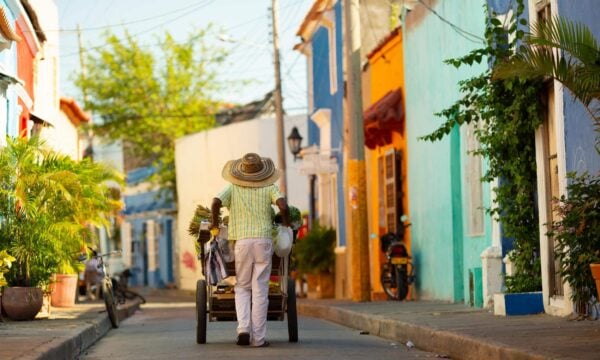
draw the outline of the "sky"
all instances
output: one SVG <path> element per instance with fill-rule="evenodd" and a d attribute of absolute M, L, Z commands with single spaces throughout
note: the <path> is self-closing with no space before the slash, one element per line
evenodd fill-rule
<path fill-rule="evenodd" d="M 103 45 L 103 33 L 109 30 L 119 36 L 123 35 L 125 29 L 142 44 L 151 45 L 157 42 L 156 38 L 168 30 L 176 40 L 185 40 L 190 33 L 211 23 L 219 30 L 209 37 L 218 45 L 231 51 L 227 63 L 219 72 L 219 78 L 225 80 L 251 80 L 249 85 L 220 94 L 221 101 L 235 103 L 245 103 L 263 98 L 265 94 L 274 88 L 273 46 L 271 40 L 271 0 L 54 0 L 58 9 L 60 32 L 60 87 L 62 96 L 72 96 L 81 101 L 81 94 L 73 84 L 74 73 L 80 71 L 80 64 L 77 25 L 81 27 L 81 37 L 84 50 Z M 290 114 L 307 113 L 306 79 L 306 58 L 292 47 L 300 41 L 296 33 L 313 0 L 279 0 L 279 22 L 282 89 L 284 110 Z M 234 42 L 224 42 L 219 39 L 221 34 Z"/>

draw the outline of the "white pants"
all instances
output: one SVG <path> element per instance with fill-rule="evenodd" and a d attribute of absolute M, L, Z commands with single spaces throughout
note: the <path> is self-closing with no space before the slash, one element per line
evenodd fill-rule
<path fill-rule="evenodd" d="M 272 239 L 267 238 L 247 238 L 235 241 L 235 266 L 236 272 L 235 301 L 238 324 L 237 333 L 249 333 L 251 345 L 258 346 L 264 343 L 266 335 L 269 283 L 273 251 Z"/>

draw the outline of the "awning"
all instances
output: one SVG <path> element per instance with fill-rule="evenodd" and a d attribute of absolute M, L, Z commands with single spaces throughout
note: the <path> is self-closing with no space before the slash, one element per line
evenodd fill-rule
<path fill-rule="evenodd" d="M 383 97 L 364 112 L 364 124 L 365 144 L 368 148 L 373 149 L 377 147 L 386 145 L 391 143 L 392 139 L 392 130 L 400 134 L 403 132 L 404 112 L 401 89 L 397 89 L 389 92 Z"/>
<path fill-rule="evenodd" d="M 34 123 L 51 126 L 54 126 L 54 121 L 52 121 L 52 117 L 39 114 L 39 113 L 32 111 L 30 111 L 30 118 Z"/>
<path fill-rule="evenodd" d="M 24 82 L 16 77 L 9 74 L 5 72 L 0 69 L 0 81 L 6 84 L 10 85 L 14 84 L 18 84 L 22 85 Z"/>

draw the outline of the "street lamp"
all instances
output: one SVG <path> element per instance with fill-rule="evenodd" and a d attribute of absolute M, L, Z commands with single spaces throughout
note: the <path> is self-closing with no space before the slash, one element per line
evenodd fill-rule
<path fill-rule="evenodd" d="M 287 138 L 289 148 L 294 157 L 294 161 L 296 160 L 302 148 L 301 147 L 302 137 L 299 133 L 298 129 L 294 126 L 290 134 Z"/>

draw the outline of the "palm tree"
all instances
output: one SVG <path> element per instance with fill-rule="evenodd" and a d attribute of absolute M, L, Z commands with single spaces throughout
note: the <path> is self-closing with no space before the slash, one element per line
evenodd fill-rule
<path fill-rule="evenodd" d="M 581 23 L 575 23 L 567 19 L 555 17 L 547 21 L 541 21 L 533 25 L 531 34 L 525 38 L 525 43 L 520 46 L 516 54 L 506 61 L 502 62 L 493 69 L 494 78 L 500 79 L 512 77 L 535 78 L 550 78 L 555 79 L 564 85 L 585 107 L 594 121 L 596 129 L 600 131 L 600 71 L 600 48 L 597 41 L 589 28 Z"/>
<path fill-rule="evenodd" d="M 91 233 L 88 224 L 100 226 L 108 224 L 107 216 L 120 208 L 120 202 L 111 198 L 107 181 L 122 182 L 122 175 L 102 165 L 86 160 L 79 162 L 46 148 L 41 140 L 36 137 L 29 139 L 7 139 L 7 146 L 0 150 L 0 250 L 6 249 L 16 258 L 15 269 L 11 272 L 13 283 L 28 286 L 37 286 L 46 283 L 61 264 L 67 264 L 74 260 L 76 252 L 90 239 Z"/>

